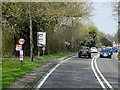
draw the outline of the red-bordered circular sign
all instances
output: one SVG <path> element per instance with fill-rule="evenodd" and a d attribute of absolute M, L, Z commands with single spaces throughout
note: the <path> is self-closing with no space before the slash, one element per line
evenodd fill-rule
<path fill-rule="evenodd" d="M 20 44 L 24 44 L 25 42 L 26 41 L 22 38 L 18 40 L 19 45 Z"/>

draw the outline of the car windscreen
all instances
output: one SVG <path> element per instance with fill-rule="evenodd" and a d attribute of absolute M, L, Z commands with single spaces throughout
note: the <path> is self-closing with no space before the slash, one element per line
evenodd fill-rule
<path fill-rule="evenodd" d="M 90 49 L 86 47 L 84 48 L 79 49 L 82 51 L 88 51 Z"/>
<path fill-rule="evenodd" d="M 91 47 L 91 49 L 98 49 L 95 47 Z"/>
<path fill-rule="evenodd" d="M 101 52 L 110 52 L 110 49 L 103 49 L 105 50 L 101 50 Z"/>

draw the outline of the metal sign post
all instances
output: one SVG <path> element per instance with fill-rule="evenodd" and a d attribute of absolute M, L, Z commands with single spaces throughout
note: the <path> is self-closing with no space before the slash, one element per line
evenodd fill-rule
<path fill-rule="evenodd" d="M 21 66 L 22 68 L 23 56 L 23 50 L 20 50 L 20 58 Z"/>
<path fill-rule="evenodd" d="M 22 46 L 25 42 L 26 41 L 22 38 L 18 40 L 18 43 L 20 43 L 16 45 L 16 51 L 19 51 L 20 53 L 20 58 L 21 66 L 22 68 L 23 58 L 23 53 Z M 19 45 L 19 44 L 20 44 L 21 45 Z"/>
<path fill-rule="evenodd" d="M 43 57 L 45 53 L 45 47 L 42 48 L 43 53 Z"/>

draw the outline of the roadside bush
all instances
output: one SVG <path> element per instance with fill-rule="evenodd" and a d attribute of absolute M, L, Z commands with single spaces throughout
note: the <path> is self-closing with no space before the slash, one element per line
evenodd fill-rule
<path fill-rule="evenodd" d="M 2 36 L 2 55 L 5 56 L 5 55 L 9 56 L 13 56 L 14 50 L 15 52 L 14 40 L 14 36 L 13 32 L 8 29 L 3 27 Z"/>

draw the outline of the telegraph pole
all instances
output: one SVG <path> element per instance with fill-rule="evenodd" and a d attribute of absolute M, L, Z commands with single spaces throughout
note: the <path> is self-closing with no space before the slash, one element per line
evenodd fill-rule
<path fill-rule="evenodd" d="M 33 39 L 32 26 L 32 21 L 31 8 L 31 2 L 30 0 L 29 7 L 29 14 L 30 26 L 30 60 L 33 61 Z"/>

